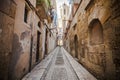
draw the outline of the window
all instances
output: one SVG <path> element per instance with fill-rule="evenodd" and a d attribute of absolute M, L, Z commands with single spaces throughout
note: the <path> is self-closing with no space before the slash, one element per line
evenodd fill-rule
<path fill-rule="evenodd" d="M 25 5 L 24 17 L 24 22 L 27 23 L 28 14 L 30 9 L 29 9 L 27 5 Z"/>
<path fill-rule="evenodd" d="M 86 11 L 91 9 L 93 7 L 95 0 L 90 0 L 85 9 Z"/>
<path fill-rule="evenodd" d="M 51 33 L 49 35 L 51 38 Z"/>
<path fill-rule="evenodd" d="M 97 19 L 93 19 L 90 24 L 89 27 L 89 33 L 90 37 L 89 35 L 90 39 L 90 44 L 93 45 L 102 44 L 103 42 L 103 30 L 101 22 Z"/>
<path fill-rule="evenodd" d="M 64 16 L 66 14 L 66 10 L 64 8 Z"/>
<path fill-rule="evenodd" d="M 41 22 L 39 20 L 38 25 L 38 27 L 41 28 Z"/>

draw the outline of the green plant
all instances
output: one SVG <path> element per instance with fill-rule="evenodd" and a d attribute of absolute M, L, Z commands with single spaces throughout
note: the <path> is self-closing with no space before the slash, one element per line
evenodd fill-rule
<path fill-rule="evenodd" d="M 42 4 L 44 4 L 48 7 L 50 7 L 51 3 L 50 4 L 50 0 L 37 0 L 37 5 Z"/>

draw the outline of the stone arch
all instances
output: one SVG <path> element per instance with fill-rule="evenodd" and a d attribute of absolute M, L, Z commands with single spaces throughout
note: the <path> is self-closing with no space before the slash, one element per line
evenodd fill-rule
<path fill-rule="evenodd" d="M 94 45 L 103 44 L 103 28 L 101 22 L 100 23 L 99 19 L 95 18 L 97 19 L 93 19 L 90 23 L 88 27 L 89 31 L 89 40 L 91 45 Z"/>
<path fill-rule="evenodd" d="M 78 36 L 76 34 L 74 37 L 74 43 L 75 53 L 75 57 L 78 58 Z"/>

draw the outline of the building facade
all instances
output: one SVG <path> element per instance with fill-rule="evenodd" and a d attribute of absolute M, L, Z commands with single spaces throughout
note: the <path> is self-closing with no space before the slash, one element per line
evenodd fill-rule
<path fill-rule="evenodd" d="M 19 80 L 27 73 L 37 64 L 43 59 L 44 59 L 47 54 L 54 49 L 56 43 L 56 38 L 53 38 L 52 32 L 50 32 L 49 27 L 50 29 L 50 24 L 52 24 L 50 17 L 51 17 L 48 13 L 50 5 L 43 2 L 44 5 L 40 5 L 42 4 L 39 2 L 41 0 L 1 0 L 0 1 L 0 64 L 0 80 Z M 49 48 L 52 43 L 53 46 L 49 49 L 47 48 Z M 48 1 L 49 4 L 49 0 L 45 0 Z M 54 37 L 56 37 L 55 34 Z M 50 37 L 48 36 L 51 35 Z M 41 13 L 42 12 L 44 13 Z M 50 40 L 51 39 L 53 40 Z"/>
<path fill-rule="evenodd" d="M 120 28 L 120 12 L 119 14 L 120 9 L 120 5 L 118 0 L 81 0 L 81 1 L 75 14 L 74 15 L 72 20 L 70 24 L 69 25 L 70 28 L 67 31 L 67 36 L 66 36 L 64 41 L 66 49 L 70 52 L 73 57 L 77 58 L 79 62 L 98 78 L 98 80 L 119 80 L 120 78 L 119 76 L 120 72 L 120 64 L 119 66 L 120 58 L 120 54 L 119 56 L 120 48 L 119 40 L 120 38 L 118 37 L 120 32 L 119 30 Z"/>

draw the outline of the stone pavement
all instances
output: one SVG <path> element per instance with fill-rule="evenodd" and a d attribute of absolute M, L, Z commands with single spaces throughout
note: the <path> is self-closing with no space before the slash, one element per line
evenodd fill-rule
<path fill-rule="evenodd" d="M 52 52 L 40 63 L 29 73 L 21 80 L 98 80 L 93 76 L 73 58 L 72 57 L 63 47 L 58 47 Z"/>

